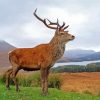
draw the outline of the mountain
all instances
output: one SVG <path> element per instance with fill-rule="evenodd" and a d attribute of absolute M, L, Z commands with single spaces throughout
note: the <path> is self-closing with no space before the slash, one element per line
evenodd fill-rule
<path fill-rule="evenodd" d="M 63 58 L 57 61 L 59 62 L 75 62 L 86 61 L 99 60 L 100 60 L 100 52 L 96 52 L 92 50 L 86 50 L 77 49 L 73 50 L 70 50 L 66 51 L 63 57 L 61 57 Z"/>
<path fill-rule="evenodd" d="M 85 61 L 100 60 L 100 52 L 96 52 L 92 50 L 87 50 L 76 49 L 72 50 L 69 50 L 65 51 L 64 56 L 59 60 L 57 61 L 60 62 L 76 62 Z M 8 52 L 11 50 L 15 49 L 15 47 L 5 41 L 0 41 L 0 67 L 5 67 L 10 66 L 10 64 L 8 60 Z"/>
<path fill-rule="evenodd" d="M 15 47 L 4 41 L 0 41 L 0 49 L 1 53 L 3 51 L 8 51 L 14 49 L 12 48 L 16 48 Z"/>
<path fill-rule="evenodd" d="M 4 41 L 0 41 L 0 67 L 3 67 L 10 66 L 10 64 L 8 60 L 8 52 L 11 50 L 15 49 L 15 47 Z"/>
<path fill-rule="evenodd" d="M 87 50 L 77 49 L 73 49 L 75 50 L 70 50 L 65 52 L 64 57 L 75 58 L 79 58 L 84 57 L 88 55 L 94 54 L 96 52 L 92 50 Z"/>
<path fill-rule="evenodd" d="M 93 60 L 100 60 L 100 52 L 95 52 L 97 53 L 94 53 L 90 55 L 88 55 L 82 58 L 84 60 L 88 60 L 86 61 Z"/>

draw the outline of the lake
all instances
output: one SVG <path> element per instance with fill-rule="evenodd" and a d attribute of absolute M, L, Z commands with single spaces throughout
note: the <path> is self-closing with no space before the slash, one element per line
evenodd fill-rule
<path fill-rule="evenodd" d="M 94 61 L 88 61 L 76 62 L 68 62 L 64 63 L 66 62 L 62 63 L 57 63 L 53 66 L 56 67 L 64 65 L 84 65 L 85 66 L 90 63 L 100 62 L 100 60 L 96 60 Z"/>

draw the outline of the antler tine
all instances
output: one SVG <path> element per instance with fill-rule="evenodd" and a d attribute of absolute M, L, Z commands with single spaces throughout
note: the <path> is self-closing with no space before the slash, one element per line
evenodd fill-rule
<path fill-rule="evenodd" d="M 36 8 L 33 14 L 34 14 L 35 17 L 44 23 L 44 20 L 42 19 L 38 16 L 37 15 L 36 13 L 37 9 L 38 8 Z"/>
<path fill-rule="evenodd" d="M 57 17 L 57 30 L 59 30 L 59 21 Z"/>
<path fill-rule="evenodd" d="M 33 14 L 34 14 L 35 17 L 42 22 L 49 28 L 54 29 L 58 29 L 55 27 L 53 27 L 49 25 L 46 23 L 46 19 L 42 19 L 38 16 L 37 15 L 36 13 L 37 9 L 38 8 L 36 8 Z M 49 21 L 49 20 L 48 19 L 48 21 Z"/>
<path fill-rule="evenodd" d="M 34 12 L 35 14 L 37 10 L 37 7 Z"/>
<path fill-rule="evenodd" d="M 46 19 L 44 19 L 44 24 L 49 28 L 53 29 L 57 29 L 57 27 L 53 27 L 49 25 L 46 23 Z"/>
<path fill-rule="evenodd" d="M 56 25 L 60 26 L 59 23 L 53 22 L 52 22 L 48 19 L 46 20 L 48 20 L 50 24 L 48 25 Z M 58 20 L 58 19 L 57 18 L 57 20 Z"/>
<path fill-rule="evenodd" d="M 60 26 L 59 23 L 58 17 L 57 19 L 57 26 Z"/>
<path fill-rule="evenodd" d="M 63 30 L 67 29 L 69 26 L 68 24 L 67 26 L 63 28 Z"/>
<path fill-rule="evenodd" d="M 60 30 L 61 29 L 65 26 L 65 22 L 64 21 L 62 26 L 60 26 Z"/>

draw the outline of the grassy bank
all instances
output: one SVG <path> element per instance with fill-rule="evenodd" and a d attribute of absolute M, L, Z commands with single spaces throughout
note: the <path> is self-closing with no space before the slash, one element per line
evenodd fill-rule
<path fill-rule="evenodd" d="M 47 96 L 42 96 L 41 93 L 41 89 L 37 87 L 20 87 L 21 91 L 20 92 L 16 92 L 15 89 L 14 85 L 13 87 L 12 85 L 11 90 L 6 90 L 5 86 L 3 86 L 5 85 L 0 83 L 0 99 L 3 100 L 100 100 L 100 97 L 98 96 L 94 96 L 87 94 L 82 94 L 70 92 L 64 92 L 60 90 L 56 89 L 49 88 L 49 95 Z"/>

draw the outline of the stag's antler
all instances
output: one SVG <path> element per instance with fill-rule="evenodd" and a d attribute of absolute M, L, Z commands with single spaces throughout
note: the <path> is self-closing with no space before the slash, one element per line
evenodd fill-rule
<path fill-rule="evenodd" d="M 45 24 L 48 28 L 54 29 L 58 29 L 59 27 L 59 30 L 63 28 L 65 26 L 65 22 L 62 23 L 64 24 L 60 26 L 58 22 L 58 20 L 57 18 L 57 22 L 52 22 L 48 19 L 47 19 L 49 22 L 49 24 L 46 23 L 46 19 L 42 19 L 36 14 L 37 8 L 34 12 L 34 16 L 39 20 Z M 50 25 L 57 25 L 57 27 L 54 27 Z"/>
<path fill-rule="evenodd" d="M 69 26 L 70 25 L 68 25 L 64 27 L 63 30 L 67 29 Z"/>
<path fill-rule="evenodd" d="M 36 14 L 37 8 L 34 13 L 34 16 L 39 20 L 44 23 L 47 27 L 53 29 L 57 29 L 57 27 L 55 27 L 51 26 L 46 23 L 46 19 L 42 19 Z M 56 24 L 57 26 L 57 23 Z M 54 25 L 54 24 L 53 23 L 53 25 Z"/>

